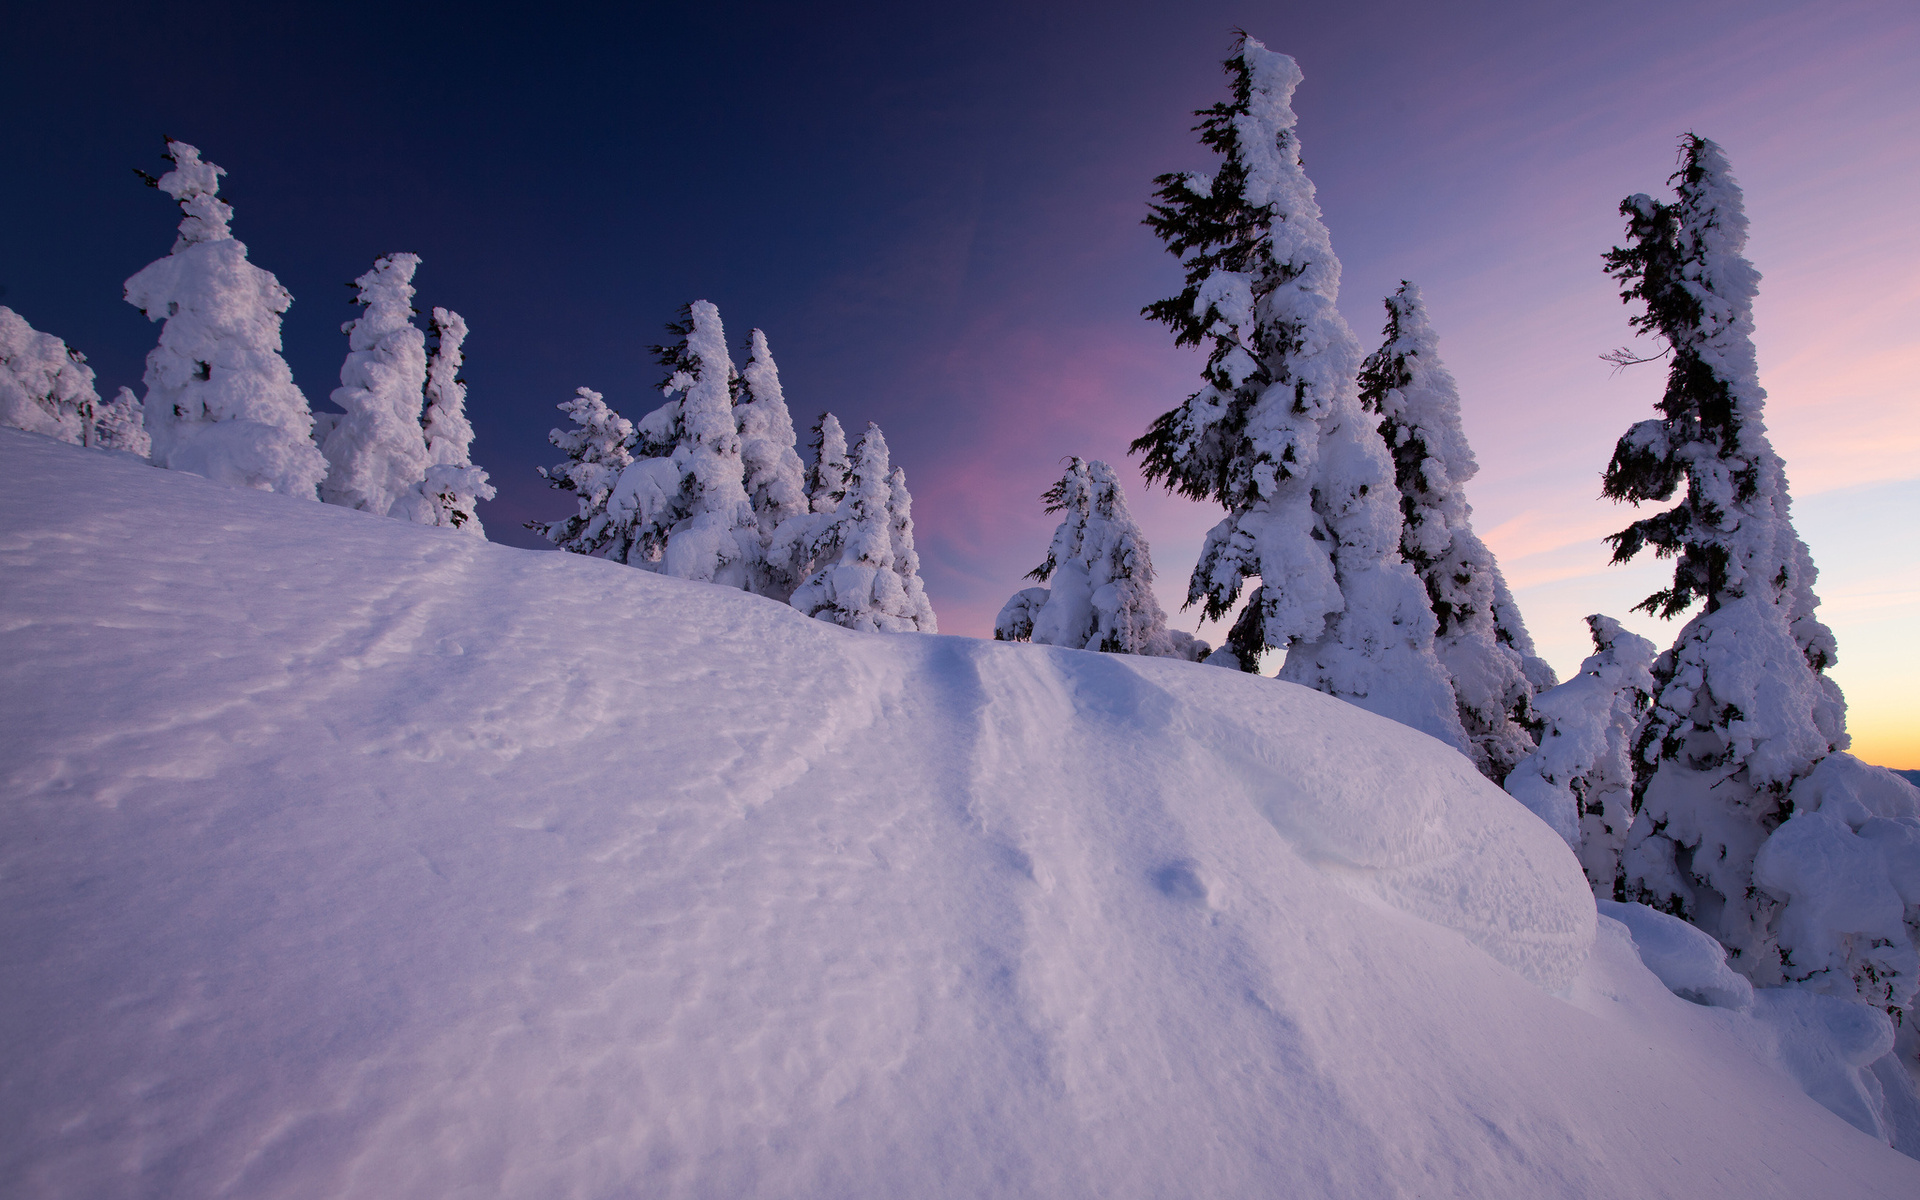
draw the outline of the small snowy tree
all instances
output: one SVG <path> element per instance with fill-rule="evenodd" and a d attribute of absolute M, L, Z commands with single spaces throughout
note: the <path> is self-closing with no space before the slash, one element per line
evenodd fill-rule
<path fill-rule="evenodd" d="M 68 443 L 90 445 L 99 400 L 94 387 L 94 374 L 81 355 L 54 335 L 33 330 L 26 320 L 9 308 L 0 305 L 0 425 L 47 435 Z"/>
<path fill-rule="evenodd" d="M 625 471 L 634 461 L 629 448 L 635 435 L 634 424 L 607 407 L 601 394 L 581 386 L 575 397 L 557 406 L 573 420 L 573 429 L 552 429 L 549 441 L 568 455 L 565 461 L 551 468 L 536 468 L 554 489 L 572 492 L 578 500 L 575 514 L 553 522 L 529 521 L 526 527 L 553 542 L 558 548 L 581 554 L 602 554 L 616 562 L 626 562 L 632 543 L 630 527 L 612 519 L 608 504 Z"/>
<path fill-rule="evenodd" d="M 796 449 L 796 435 L 775 364 L 761 329 L 751 330 L 748 362 L 742 371 L 742 389 L 734 410 L 740 435 L 744 485 L 757 520 L 763 546 L 771 546 L 782 524 L 806 518 L 811 512 L 805 472 Z M 804 574 L 806 564 L 791 562 L 791 556 L 770 552 L 763 557 L 764 569 L 752 590 L 785 601 Z"/>
<path fill-rule="evenodd" d="M 320 493 L 325 502 L 389 516 L 425 475 L 430 461 L 422 425 L 426 364 L 424 333 L 412 324 L 413 276 L 420 262 L 418 255 L 400 253 L 382 257 L 356 281 L 358 302 L 366 308 L 363 315 L 341 327 L 349 336 L 350 351 L 341 369 L 341 385 L 330 398 L 346 412 L 327 435 L 322 448 L 331 466 Z"/>
<path fill-rule="evenodd" d="M 831 412 L 823 412 L 812 428 L 813 463 L 807 468 L 806 486 L 812 512 L 831 514 L 837 510 L 846 493 L 851 466 L 844 429 Z"/>
<path fill-rule="evenodd" d="M 887 446 L 878 426 L 870 424 L 854 450 L 845 495 L 832 517 L 811 540 L 809 557 L 822 565 L 792 594 L 791 605 L 807 615 L 852 629 L 871 632 L 934 632 L 932 612 L 921 590 L 910 590 L 894 552 L 902 531 L 896 528 L 896 513 L 905 518 L 906 548 L 911 551 L 911 522 L 902 476 L 898 501 Z M 917 555 L 909 563 L 917 583 Z"/>
<path fill-rule="evenodd" d="M 1163 174 L 1148 223 L 1187 267 L 1186 288 L 1144 310 L 1173 329 L 1179 345 L 1210 345 L 1204 386 L 1134 443 L 1148 477 L 1190 497 L 1220 502 L 1229 515 L 1210 532 L 1188 592 L 1212 619 L 1230 615 L 1249 577 L 1261 579 L 1229 633 L 1227 652 L 1249 671 L 1265 648 L 1287 649 L 1280 677 L 1322 690 L 1466 748 L 1449 685 L 1433 650 L 1435 623 L 1424 590 L 1399 553 L 1401 523 L 1390 460 L 1374 420 L 1360 407 L 1356 379 L 1361 357 L 1357 341 L 1336 308 L 1340 268 L 1303 167 L 1290 99 L 1302 76 L 1294 61 L 1245 36 L 1226 65 L 1233 99 L 1200 111 L 1202 141 L 1223 156 L 1216 174 Z"/>
<path fill-rule="evenodd" d="M 1130 515 L 1119 481 L 1107 463 L 1073 458 L 1061 479 L 1043 495 L 1047 511 L 1064 513 L 1045 561 L 1028 576 L 1052 586 L 1026 589 L 1011 598 L 996 620 L 995 637 L 1000 640 L 1024 640 L 1098 651 L 1199 659 L 1210 648 L 1184 632 L 1167 630 L 1165 615 L 1152 591 L 1153 572 L 1147 541 Z"/>
<path fill-rule="evenodd" d="M 433 349 L 427 363 L 423 432 L 429 463 L 423 475 L 396 504 L 393 514 L 426 525 L 457 528 L 484 538 L 484 529 L 477 515 L 477 501 L 493 499 L 496 494 L 486 471 L 470 463 L 470 447 L 475 433 L 464 412 L 466 385 L 458 373 L 463 360 L 462 348 L 468 329 L 461 315 L 436 306 L 432 311 Z"/>
<path fill-rule="evenodd" d="M 1507 791 L 1556 830 L 1575 849 L 1597 897 L 1617 900 L 1622 887 L 1619 875 L 1621 849 L 1632 820 L 1635 734 L 1650 701 L 1654 683 L 1649 668 L 1658 650 L 1653 643 L 1622 628 L 1616 620 L 1597 614 L 1587 618 L 1595 650 L 1573 678 L 1534 697 L 1542 734 L 1537 749 L 1518 763 L 1504 781 Z"/>
<path fill-rule="evenodd" d="M 904 612 L 918 632 L 937 633 L 937 620 L 920 574 L 920 561 L 915 543 L 911 496 L 907 487 L 905 470 L 895 465 L 888 476 L 890 488 L 889 519 L 894 572 L 899 576 L 905 597 Z"/>
<path fill-rule="evenodd" d="M 224 482 L 311 498 L 328 467 L 311 438 L 313 416 L 281 353 L 281 317 L 293 300 L 273 275 L 248 263 L 246 249 L 228 230 L 232 209 L 216 198 L 221 168 L 201 160 L 195 147 L 169 139 L 166 152 L 174 168 L 152 183 L 179 202 L 183 215 L 173 250 L 126 281 L 126 300 L 155 321 L 164 322 L 158 346 L 147 356 L 143 407 L 155 465 L 197 473 Z"/>
<path fill-rule="evenodd" d="M 1437 623 L 1435 651 L 1452 685 L 1458 713 L 1478 769 L 1497 785 L 1535 746 L 1532 724 L 1533 678 L 1553 679 L 1551 668 L 1536 655 L 1491 551 L 1473 531 L 1463 485 L 1479 470 L 1463 430 L 1457 386 L 1439 358 L 1437 335 L 1433 332 L 1418 288 L 1404 280 L 1397 294 L 1386 299 L 1385 343 L 1364 362 L 1359 378 L 1362 404 L 1380 416 L 1380 432 L 1392 456 L 1403 521 L 1400 551 L 1422 579 Z"/>
<path fill-rule="evenodd" d="M 1612 536 L 1615 561 L 1627 561 L 1646 548 L 1677 561 L 1672 583 L 1638 606 L 1667 618 L 1704 604 L 1654 666 L 1654 702 L 1638 732 L 1635 796 L 1639 811 L 1623 854 L 1626 896 L 1691 919 L 1730 948 L 1735 966 L 1759 984 L 1795 979 L 1796 965 L 1779 944 L 1780 900 L 1754 881 L 1755 856 L 1793 809 L 1790 792 L 1845 741 L 1843 698 L 1823 670 L 1832 662 L 1832 637 L 1813 615 L 1811 558 L 1792 528 L 1784 469 L 1768 440 L 1751 333 L 1758 274 L 1742 255 L 1747 232 L 1742 196 L 1717 145 L 1689 134 L 1672 204 L 1636 194 L 1622 203 L 1630 244 L 1607 254 L 1607 270 L 1621 281 L 1623 298 L 1645 304 L 1634 325 L 1663 339 L 1671 359 L 1659 417 L 1636 425 L 1621 438 L 1604 478 L 1605 495 L 1636 504 L 1667 501 L 1684 486 L 1681 502 Z"/>
<path fill-rule="evenodd" d="M 91 444 L 104 449 L 116 450 L 147 458 L 151 452 L 151 440 L 145 431 L 143 406 L 128 387 L 119 388 L 115 398 L 96 409 Z"/>

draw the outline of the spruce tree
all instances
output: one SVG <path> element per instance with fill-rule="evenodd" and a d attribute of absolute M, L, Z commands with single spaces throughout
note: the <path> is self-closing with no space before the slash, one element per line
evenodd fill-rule
<path fill-rule="evenodd" d="M 894 465 L 889 474 L 889 526 L 894 573 L 899 576 L 905 600 L 902 611 L 917 632 L 937 634 L 937 619 L 920 574 L 920 560 L 915 542 L 911 497 L 903 468 Z"/>
<path fill-rule="evenodd" d="M 845 494 L 830 521 L 821 526 L 807 549 L 808 557 L 820 565 L 793 593 L 791 605 L 810 616 L 857 630 L 872 632 L 934 632 L 932 613 L 921 589 L 910 589 L 902 568 L 910 568 L 917 583 L 917 555 L 905 565 L 895 559 L 900 530 L 896 529 L 896 514 L 906 518 L 907 550 L 911 550 L 910 510 L 895 494 L 895 483 L 885 440 L 877 425 L 870 424 L 852 453 Z"/>
<path fill-rule="evenodd" d="M 1561 834 L 1575 850 L 1598 898 L 1620 899 L 1619 859 L 1633 814 L 1635 733 L 1649 705 L 1654 684 L 1650 668 L 1658 649 L 1651 642 L 1623 629 L 1616 620 L 1597 614 L 1586 618 L 1595 648 L 1571 680 L 1541 692 L 1534 700 L 1542 732 L 1538 747 L 1518 763 L 1504 782 L 1507 791 Z"/>
<path fill-rule="evenodd" d="M 0 425 L 47 435 L 71 444 L 92 445 L 98 399 L 94 386 L 94 373 L 81 354 L 53 335 L 35 330 L 15 311 L 0 305 Z"/>
<path fill-rule="evenodd" d="M 154 465 L 193 472 L 224 482 L 311 498 L 329 467 L 312 440 L 313 416 L 281 353 L 281 317 L 293 300 L 273 275 L 249 263 L 245 246 L 234 238 L 228 226 L 233 210 L 216 196 L 222 168 L 202 161 L 195 147 L 169 139 L 166 150 L 173 169 L 150 183 L 177 201 L 183 214 L 172 252 L 125 281 L 125 299 L 154 321 L 164 322 L 158 346 L 147 356 L 143 405 Z"/>
<path fill-rule="evenodd" d="M 806 518 L 811 512 L 805 472 L 796 449 L 796 435 L 775 364 L 762 330 L 751 330 L 748 362 L 741 372 L 742 386 L 734 411 L 740 434 L 745 488 L 758 523 L 762 545 L 771 548 L 782 524 Z M 785 601 L 805 574 L 806 563 L 794 564 L 790 556 L 771 551 L 763 556 L 764 567 L 752 590 Z"/>
<path fill-rule="evenodd" d="M 349 336 L 349 352 L 341 370 L 341 385 L 330 398 L 345 411 L 321 445 L 331 468 L 319 491 L 323 501 L 384 516 L 392 514 L 425 475 L 430 459 L 422 424 L 427 368 L 424 333 L 412 324 L 414 288 L 411 282 L 421 260 L 416 254 L 401 253 L 382 256 L 355 282 L 357 302 L 365 309 L 361 316 L 341 327 Z"/>
<path fill-rule="evenodd" d="M 468 328 L 462 316 L 437 306 L 431 311 L 432 347 L 428 360 L 424 393 L 426 405 L 421 421 L 429 463 L 421 477 L 394 510 L 394 514 L 421 524 L 455 528 L 485 538 L 484 529 L 477 515 L 477 502 L 496 496 L 486 471 L 472 464 L 469 451 L 475 433 L 465 413 L 466 383 L 459 375 Z"/>
<path fill-rule="evenodd" d="M 1479 471 L 1463 429 L 1457 386 L 1438 356 L 1438 343 L 1418 288 L 1405 281 L 1395 295 L 1386 299 L 1385 343 L 1364 362 L 1359 377 L 1362 404 L 1380 417 L 1380 433 L 1392 456 L 1403 522 L 1400 550 L 1423 581 L 1437 624 L 1435 652 L 1448 677 L 1476 767 L 1497 785 L 1536 745 L 1531 727 L 1535 677 L 1552 681 L 1552 669 L 1536 655 L 1491 551 L 1473 531 L 1463 485 Z"/>
<path fill-rule="evenodd" d="M 1100 651 L 1198 659 L 1210 648 L 1186 633 L 1167 629 L 1165 615 L 1152 591 L 1153 571 L 1147 542 L 1129 512 L 1119 480 L 1108 463 L 1071 458 L 1063 476 L 1043 496 L 1047 512 L 1064 514 L 1044 562 L 1028 576 L 1050 586 L 1025 589 L 1010 599 L 995 622 L 997 640 L 1020 640 Z"/>
<path fill-rule="evenodd" d="M 1389 457 L 1374 420 L 1360 407 L 1356 378 L 1362 354 L 1336 303 L 1340 268 L 1301 161 L 1290 98 L 1302 75 L 1293 61 L 1244 36 L 1226 65 L 1233 98 L 1198 112 L 1201 141 L 1222 156 L 1217 172 L 1162 175 L 1148 223 L 1187 268 L 1186 286 L 1179 295 L 1148 305 L 1146 314 L 1170 326 L 1179 344 L 1209 347 L 1204 386 L 1134 443 L 1148 478 L 1186 496 L 1221 503 L 1229 515 L 1209 533 L 1188 597 L 1214 619 L 1230 617 L 1248 579 L 1260 579 L 1229 631 L 1227 652 L 1249 671 L 1264 649 L 1287 650 L 1280 677 L 1322 690 L 1466 748 L 1449 685 L 1432 649 L 1435 624 L 1424 590 L 1399 553 L 1401 523 Z"/>
<path fill-rule="evenodd" d="M 823 412 L 813 426 L 811 445 L 813 460 L 807 469 L 806 488 L 813 513 L 830 513 L 837 510 L 846 493 L 851 468 L 846 437 L 840 422 L 829 412 Z"/>
<path fill-rule="evenodd" d="M 630 449 L 635 433 L 633 424 L 607 406 L 602 395 L 582 386 L 574 398 L 557 406 L 573 420 L 573 429 L 552 429 L 549 440 L 568 457 L 553 468 L 536 468 L 553 488 L 575 494 L 578 510 L 572 515 L 553 522 L 528 521 L 527 526 L 564 550 L 584 554 L 600 554 L 616 562 L 627 562 L 633 543 L 629 524 L 615 520 L 610 510 L 610 501 L 633 459 Z"/>
<path fill-rule="evenodd" d="M 147 459 L 151 452 L 151 440 L 145 431 L 143 406 L 128 387 L 119 388 L 114 399 L 96 408 L 91 444 L 100 448 L 125 452 Z"/>
<path fill-rule="evenodd" d="M 1778 951 L 1779 900 L 1754 884 L 1754 856 L 1792 810 L 1788 791 L 1845 741 L 1843 698 L 1823 670 L 1833 662 L 1833 638 L 1813 614 L 1811 557 L 1792 529 L 1784 470 L 1767 437 L 1751 333 L 1758 274 L 1742 255 L 1748 231 L 1742 197 L 1718 146 L 1688 134 L 1672 203 L 1637 194 L 1621 203 L 1630 243 L 1606 255 L 1607 271 L 1621 282 L 1623 300 L 1644 305 L 1633 325 L 1662 339 L 1670 360 L 1658 418 L 1636 424 L 1620 440 L 1603 479 L 1607 497 L 1636 504 L 1680 501 L 1610 537 L 1616 563 L 1649 549 L 1676 562 L 1672 581 L 1637 607 L 1669 619 L 1702 605 L 1654 667 L 1654 701 L 1637 734 L 1635 800 L 1638 812 L 1623 855 L 1625 895 L 1693 920 L 1729 947 L 1735 965 L 1758 984 L 1778 983 L 1793 973 Z"/>

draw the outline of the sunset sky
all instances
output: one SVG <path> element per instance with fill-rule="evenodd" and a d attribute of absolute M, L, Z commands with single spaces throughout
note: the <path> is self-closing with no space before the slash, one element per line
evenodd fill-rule
<path fill-rule="evenodd" d="M 625 6 L 605 16 L 488 17 L 455 7 L 134 6 L 44 5 L 10 16 L 0 91 L 13 117 L 0 301 L 88 354 L 104 394 L 137 380 L 158 330 L 120 299 L 121 281 L 170 247 L 176 210 L 129 170 L 160 171 L 163 135 L 186 139 L 226 170 L 235 232 L 297 298 L 284 330 L 296 380 L 319 409 L 337 383 L 351 280 L 382 252 L 419 252 L 419 306 L 446 305 L 466 315 L 475 454 L 502 492 L 482 513 L 495 541 L 537 545 L 519 525 L 567 506 L 535 476 L 559 402 L 586 384 L 631 417 L 658 403 L 649 345 L 687 299 L 715 301 L 737 346 L 754 325 L 766 330 L 799 425 L 829 408 L 853 431 L 877 420 L 912 486 L 926 581 L 945 632 L 978 636 L 1044 553 L 1052 527 L 1038 500 L 1070 453 L 1122 466 L 1177 624 L 1188 571 L 1217 510 L 1144 488 L 1126 444 L 1197 385 L 1198 360 L 1138 310 L 1179 287 L 1180 268 L 1140 223 L 1156 173 L 1206 167 L 1189 113 L 1225 95 L 1220 64 L 1238 26 L 1299 61 L 1306 78 L 1296 98 L 1306 164 L 1345 268 L 1341 307 L 1367 349 L 1378 344 L 1383 298 L 1405 277 L 1424 289 L 1482 469 L 1468 491 L 1543 652 L 1565 676 L 1586 652 L 1585 613 L 1620 615 L 1657 585 L 1666 564 L 1608 567 L 1602 537 L 1633 518 L 1597 495 L 1614 438 L 1653 410 L 1661 366 L 1614 371 L 1598 357 L 1631 334 L 1600 254 L 1621 238 L 1620 198 L 1663 189 L 1685 130 L 1718 140 L 1745 188 L 1761 285 L 1757 340 L 1774 444 L 1788 464 L 1798 526 L 1822 570 L 1823 615 L 1837 632 L 1856 751 L 1872 762 L 1920 768 L 1920 9 L 1909 3 L 1083 4 Z M 1629 624 L 1666 646 L 1678 627 L 1636 616 Z"/>

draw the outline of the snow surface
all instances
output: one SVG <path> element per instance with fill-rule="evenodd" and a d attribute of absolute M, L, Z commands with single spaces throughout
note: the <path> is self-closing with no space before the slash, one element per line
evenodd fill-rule
<path fill-rule="evenodd" d="M 764 598 L 580 556 L 510 550 L 458 533 L 224 485 L 0 429 L 0 1040 L 0 1192 L 10 1196 L 739 1196 L 1912 1197 L 1920 1168 L 1812 1102 L 1742 1034 L 1754 1018 L 1677 999 L 1641 965 L 1623 925 L 1600 921 L 1567 846 L 1443 744 L 1309 689 L 1176 661 L 836 628 Z"/>

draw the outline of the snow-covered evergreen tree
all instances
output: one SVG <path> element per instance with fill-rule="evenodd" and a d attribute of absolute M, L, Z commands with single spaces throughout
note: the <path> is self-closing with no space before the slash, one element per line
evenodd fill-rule
<path fill-rule="evenodd" d="M 1359 376 L 1362 404 L 1380 415 L 1380 431 L 1393 460 L 1403 522 L 1400 550 L 1423 581 L 1437 624 L 1435 651 L 1452 685 L 1458 713 L 1478 769 L 1496 784 L 1502 782 L 1518 761 L 1534 751 L 1532 703 L 1536 677 L 1552 680 L 1552 669 L 1536 655 L 1491 551 L 1473 531 L 1463 485 L 1479 470 L 1463 429 L 1457 386 L 1438 356 L 1438 343 L 1418 288 L 1404 280 L 1396 295 L 1386 299 L 1385 343 L 1364 362 Z"/>
<path fill-rule="evenodd" d="M 756 328 L 750 332 L 749 360 L 742 370 L 742 387 L 734 411 L 740 435 L 744 484 L 757 520 L 763 546 L 772 546 L 781 525 L 808 517 L 811 512 L 805 471 L 796 449 L 796 435 L 775 364 L 762 331 Z M 806 563 L 792 563 L 790 556 L 775 552 L 764 554 L 764 569 L 752 590 L 785 601 L 805 574 Z"/>
<path fill-rule="evenodd" d="M 920 574 L 920 561 L 915 543 L 911 497 L 903 468 L 896 466 L 890 472 L 889 522 L 894 571 L 900 578 L 905 598 L 904 612 L 917 631 L 930 634 L 937 633 L 937 620 Z"/>
<path fill-rule="evenodd" d="M 468 329 L 463 317 L 437 306 L 432 311 L 433 348 L 428 360 L 424 393 L 426 404 L 422 425 L 429 463 L 422 478 L 414 483 L 396 504 L 392 514 L 421 524 L 456 528 L 484 538 L 485 532 L 477 514 L 477 502 L 496 496 L 486 471 L 470 463 L 470 449 L 474 431 L 464 412 L 466 384 L 458 375 L 463 361 L 462 348 Z"/>
<path fill-rule="evenodd" d="M 59 337 L 32 329 L 26 320 L 9 308 L 0 305 L 0 425 L 48 435 L 72 444 L 90 444 L 98 401 L 93 372 L 81 354 L 67 346 Z"/>
<path fill-rule="evenodd" d="M 1576 851 L 1598 898 L 1618 899 L 1620 853 L 1633 816 L 1634 750 L 1636 733 L 1655 686 L 1649 669 L 1658 650 L 1652 642 L 1625 630 L 1612 618 L 1596 614 L 1587 618 L 1595 650 L 1573 678 L 1534 697 L 1542 734 L 1537 749 L 1518 763 L 1504 781 L 1507 791 L 1561 834 Z"/>
<path fill-rule="evenodd" d="M 247 262 L 247 250 L 228 230 L 232 209 L 216 197 L 222 168 L 202 161 L 195 147 L 169 139 L 166 152 L 174 167 L 152 183 L 179 202 L 183 215 L 172 252 L 126 280 L 126 300 L 153 320 L 164 322 L 158 346 L 147 356 L 143 407 L 155 465 L 194 472 L 220 481 L 311 498 L 327 470 L 327 462 L 312 441 L 313 416 L 281 353 L 281 317 L 293 300 L 273 275 Z"/>
<path fill-rule="evenodd" d="M 616 562 L 627 562 L 632 543 L 630 526 L 612 519 L 608 504 L 627 467 L 634 461 L 630 448 L 635 435 L 634 424 L 607 407 L 601 394 L 581 386 L 575 397 L 557 406 L 573 420 L 572 429 L 552 429 L 549 441 L 568 455 L 565 461 L 551 468 L 536 468 L 553 488 L 573 493 L 578 500 L 575 514 L 553 522 L 528 522 L 526 526 L 564 550 L 585 554 L 602 554 Z"/>
<path fill-rule="evenodd" d="M 634 461 L 625 471 L 608 502 L 609 522 L 625 529 L 629 545 L 623 561 L 677 577 L 751 589 L 765 569 L 758 522 L 745 489 L 741 439 L 733 411 L 734 370 L 717 307 L 703 299 L 688 305 L 682 320 L 667 326 L 678 340 L 653 349 L 669 374 L 662 387 L 669 400 L 635 424 Z"/>
<path fill-rule="evenodd" d="M 996 621 L 995 638 L 1110 652 L 1197 659 L 1211 648 L 1186 633 L 1167 629 L 1165 615 L 1152 591 L 1153 570 L 1146 540 L 1131 516 L 1120 484 L 1109 464 L 1072 457 L 1062 477 L 1043 496 L 1047 511 L 1064 513 L 1044 562 L 1028 576 L 1050 586 L 1024 589 L 1009 600 Z"/>
<path fill-rule="evenodd" d="M 813 461 L 807 469 L 806 486 L 812 512 L 830 514 L 837 510 L 846 493 L 851 468 L 846 437 L 842 426 L 831 412 L 823 412 L 812 428 L 813 437 L 811 443 Z"/>
<path fill-rule="evenodd" d="M 895 557 L 903 532 L 906 551 L 912 551 L 910 505 L 905 496 L 904 475 L 899 479 L 899 499 L 886 443 L 877 425 L 871 424 L 854 449 L 845 494 L 832 518 L 819 529 L 807 550 L 819 567 L 794 592 L 790 603 L 805 614 L 853 629 L 872 632 L 935 632 L 932 610 L 917 583 L 917 553 L 903 564 Z"/>
<path fill-rule="evenodd" d="M 1677 561 L 1672 583 L 1639 606 L 1667 618 L 1704 604 L 1654 666 L 1654 702 L 1638 733 L 1636 799 L 1639 811 L 1623 855 L 1626 895 L 1691 919 L 1730 948 L 1735 966 L 1761 985 L 1797 978 L 1797 963 L 1780 955 L 1780 899 L 1754 883 L 1755 856 L 1793 809 L 1790 793 L 1827 756 L 1846 745 L 1843 698 L 1824 670 L 1833 660 L 1833 640 L 1813 614 L 1811 557 L 1792 529 L 1784 470 L 1768 439 L 1751 333 L 1758 274 L 1742 255 L 1748 231 L 1742 196 L 1717 145 L 1689 134 L 1672 204 L 1636 194 L 1622 203 L 1631 244 L 1608 253 L 1607 269 L 1622 282 L 1623 298 L 1645 304 L 1634 326 L 1662 338 L 1671 357 L 1660 417 L 1636 424 L 1619 442 L 1604 478 L 1604 494 L 1630 503 L 1665 502 L 1684 489 L 1679 503 L 1612 536 L 1615 561 L 1627 561 L 1646 548 Z"/>
<path fill-rule="evenodd" d="M 1340 268 L 1302 164 L 1290 99 L 1302 76 L 1294 61 L 1245 36 L 1227 64 L 1233 99 L 1200 111 L 1202 141 L 1223 156 L 1215 174 L 1163 174 L 1148 223 L 1187 267 L 1187 285 L 1179 295 L 1147 306 L 1147 314 L 1169 325 L 1182 345 L 1210 345 L 1204 386 L 1134 443 L 1148 477 L 1190 497 L 1220 502 L 1229 513 L 1209 534 L 1188 593 L 1212 619 L 1230 615 L 1249 577 L 1260 580 L 1229 633 L 1226 650 L 1248 671 L 1267 647 L 1287 649 L 1280 677 L 1322 690 L 1466 748 L 1449 685 L 1432 648 L 1435 624 L 1424 590 L 1399 553 L 1401 523 L 1390 460 L 1374 420 L 1360 406 L 1356 379 L 1362 354 L 1336 306 Z"/>
<path fill-rule="evenodd" d="M 330 398 L 345 411 L 321 445 L 331 467 L 320 491 L 323 501 L 380 515 L 404 515 L 394 510 L 425 476 L 430 460 L 421 421 L 427 372 L 424 333 L 412 324 L 413 276 L 421 260 L 416 254 L 400 253 L 381 257 L 355 283 L 364 314 L 341 327 L 349 336 L 350 351 L 341 369 L 341 385 Z"/>
<path fill-rule="evenodd" d="M 128 387 L 119 388 L 114 399 L 96 408 L 91 444 L 104 449 L 116 450 L 147 458 L 151 453 L 151 440 L 145 431 L 143 406 Z"/>

